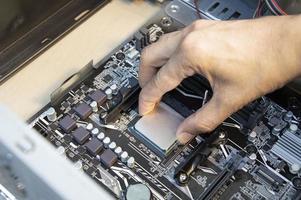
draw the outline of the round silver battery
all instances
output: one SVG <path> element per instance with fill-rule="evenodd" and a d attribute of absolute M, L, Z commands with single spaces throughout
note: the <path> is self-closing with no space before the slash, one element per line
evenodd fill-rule
<path fill-rule="evenodd" d="M 127 200 L 150 200 L 151 198 L 151 192 L 149 188 L 144 184 L 140 183 L 132 185 L 131 185 L 127 188 L 126 197 Z"/>

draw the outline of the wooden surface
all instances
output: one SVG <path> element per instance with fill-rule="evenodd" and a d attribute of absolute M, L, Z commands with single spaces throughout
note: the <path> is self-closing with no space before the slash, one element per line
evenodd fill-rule
<path fill-rule="evenodd" d="M 113 1 L 101 9 L 90 18 L 42 54 L 0 86 L 0 103 L 5 105 L 25 120 L 29 118 L 50 101 L 50 94 L 66 79 L 71 75 L 78 71 L 92 59 L 96 62 L 112 51 L 111 50 L 119 45 L 149 19 L 159 11 L 159 6 L 141 1 L 111 0 Z"/>

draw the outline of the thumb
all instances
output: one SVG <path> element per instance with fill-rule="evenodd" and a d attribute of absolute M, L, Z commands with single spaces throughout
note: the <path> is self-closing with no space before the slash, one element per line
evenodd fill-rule
<path fill-rule="evenodd" d="M 222 123 L 232 112 L 231 111 L 231 106 L 227 106 L 222 102 L 218 101 L 216 97 L 213 94 L 213 96 L 209 102 L 207 103 L 201 108 L 196 112 L 187 118 L 182 122 L 178 128 L 177 133 L 177 137 L 179 142 L 183 144 L 187 143 L 189 141 L 193 138 L 200 133 L 208 133 L 215 129 L 218 125 Z"/>

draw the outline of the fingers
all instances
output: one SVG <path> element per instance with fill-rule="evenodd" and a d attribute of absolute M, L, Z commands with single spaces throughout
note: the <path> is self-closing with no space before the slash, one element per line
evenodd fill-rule
<path fill-rule="evenodd" d="M 151 80 L 158 70 L 161 67 L 165 64 L 174 53 L 179 46 L 182 41 L 188 34 L 192 32 L 200 29 L 204 29 L 215 24 L 215 21 L 207 20 L 198 20 L 180 31 L 177 31 L 163 35 L 157 42 L 145 48 L 142 53 L 141 57 L 141 61 L 139 71 L 139 83 L 141 87 L 144 87 L 149 80 Z"/>
<path fill-rule="evenodd" d="M 164 65 L 175 51 L 177 47 L 182 39 L 182 35 L 183 35 L 180 31 L 176 31 L 165 35 L 161 37 L 159 41 L 145 48 L 141 56 L 141 62 L 139 70 L 139 82 L 141 87 L 144 87 L 147 82 L 151 79 L 158 70 L 158 68 Z"/>
<path fill-rule="evenodd" d="M 232 111 L 232 107 L 226 107 L 221 101 L 220 103 L 214 95 L 211 100 L 195 113 L 183 121 L 178 128 L 177 133 L 177 137 L 179 142 L 183 144 L 187 143 L 189 141 L 197 135 L 197 134 L 202 133 L 207 133 L 212 131 L 213 130 L 227 118 L 227 117 L 231 115 Z"/>
<path fill-rule="evenodd" d="M 139 110 L 140 114 L 144 115 L 152 111 L 157 103 L 158 103 L 163 95 L 167 92 L 173 89 L 180 84 L 182 80 L 188 76 L 192 75 L 193 72 L 189 71 L 188 67 L 186 68 L 182 67 L 182 62 L 179 61 L 180 56 L 174 55 L 158 72 L 142 89 L 139 98 Z"/>

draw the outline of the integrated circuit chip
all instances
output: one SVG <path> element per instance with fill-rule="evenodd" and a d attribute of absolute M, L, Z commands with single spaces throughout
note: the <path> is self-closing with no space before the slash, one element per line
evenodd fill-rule
<path fill-rule="evenodd" d="M 99 104 L 97 105 L 101 105 L 106 101 L 107 97 L 106 94 L 102 91 L 101 90 L 97 90 L 95 91 L 90 94 L 89 95 L 89 96 L 92 100 L 97 102 Z"/>
<path fill-rule="evenodd" d="M 112 150 L 108 149 L 104 151 L 100 156 L 100 160 L 105 166 L 109 168 L 115 164 L 117 160 L 118 157 L 117 156 Z"/>
<path fill-rule="evenodd" d="M 86 103 L 82 103 L 80 104 L 74 108 L 74 110 L 79 117 L 84 120 L 87 119 L 92 112 L 92 108 L 87 104 Z"/>
<path fill-rule="evenodd" d="M 158 107 L 152 112 L 144 116 L 139 120 L 137 122 L 134 127 L 135 131 L 134 130 L 135 135 L 139 138 L 151 149 L 156 153 L 163 157 L 167 155 L 172 148 L 176 142 L 176 131 L 179 125 L 185 118 L 182 116 L 165 103 L 160 103 Z"/>
<path fill-rule="evenodd" d="M 59 127 L 64 131 L 68 133 L 69 133 L 74 129 L 76 128 L 76 121 L 73 119 L 68 115 L 66 115 L 66 116 L 62 118 L 59 122 Z"/>
<path fill-rule="evenodd" d="M 90 133 L 85 129 L 82 127 L 80 127 L 76 129 L 72 134 L 72 135 L 74 139 L 77 143 L 82 145 L 83 144 L 89 139 L 90 135 Z"/>
<path fill-rule="evenodd" d="M 113 80 L 112 76 L 111 76 L 108 74 L 103 77 L 104 82 L 108 83 L 112 81 Z"/>
<path fill-rule="evenodd" d="M 85 146 L 89 153 L 95 156 L 100 153 L 103 148 L 103 146 L 102 142 L 97 139 L 98 138 L 92 138 L 90 141 L 85 144 Z"/>

